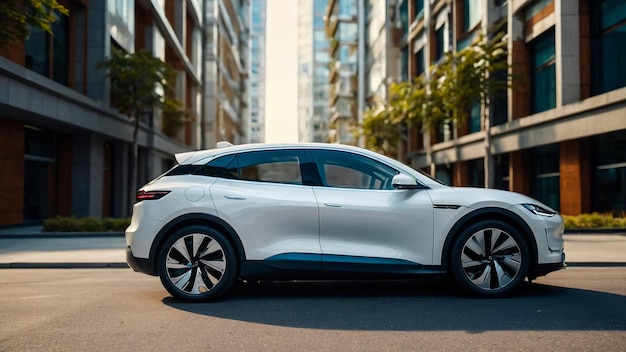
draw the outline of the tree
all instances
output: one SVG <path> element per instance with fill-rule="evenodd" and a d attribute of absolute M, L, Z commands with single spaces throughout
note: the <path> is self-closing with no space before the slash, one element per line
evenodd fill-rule
<path fill-rule="evenodd" d="M 128 194 L 134 194 L 137 188 L 137 169 L 138 145 L 137 140 L 140 123 L 143 117 L 147 116 L 151 117 L 155 109 L 164 108 L 168 114 L 176 115 L 181 118 L 185 115 L 172 110 L 178 110 L 182 105 L 181 101 L 167 97 L 174 91 L 176 72 L 170 65 L 155 57 L 148 51 L 143 50 L 132 53 L 127 53 L 117 49 L 113 49 L 110 58 L 97 64 L 97 68 L 108 70 L 108 76 L 111 82 L 111 97 L 112 105 L 116 107 L 118 111 L 134 121 L 134 128 L 130 153 Z"/>
<path fill-rule="evenodd" d="M 441 68 L 445 77 L 441 86 L 441 92 L 446 109 L 451 112 L 451 120 L 456 121 L 462 121 L 467 118 L 467 107 L 476 102 L 481 104 L 481 112 L 485 136 L 484 141 L 485 155 L 484 159 L 485 181 L 485 187 L 493 188 L 495 179 L 493 166 L 493 156 L 491 152 L 491 138 L 490 133 L 491 119 L 490 115 L 491 105 L 491 99 L 497 95 L 506 93 L 506 89 L 510 86 L 513 77 L 508 71 L 507 52 L 508 44 L 504 32 L 498 32 L 491 38 L 481 32 L 474 44 L 456 53 L 449 53 Z"/>
<path fill-rule="evenodd" d="M 51 25 L 57 20 L 59 15 L 68 15 L 69 11 L 61 5 L 55 0 L 2 0 L 0 3 L 0 49 L 3 49 L 16 42 L 23 40 L 28 37 L 31 28 L 39 28 L 52 35 Z"/>
<path fill-rule="evenodd" d="M 512 79 L 508 71 L 507 54 L 507 42 L 502 31 L 489 38 L 481 32 L 474 44 L 458 52 L 448 52 L 438 64 L 430 67 L 426 74 L 416 77 L 410 82 L 392 83 L 389 88 L 390 99 L 383 107 L 379 107 L 376 112 L 385 116 L 366 114 L 364 125 L 374 125 L 381 131 L 383 124 L 402 124 L 421 126 L 424 132 L 430 133 L 444 122 L 463 122 L 467 117 L 467 109 L 472 103 L 479 102 L 482 106 L 482 117 L 485 130 L 485 187 L 493 187 L 494 178 L 492 164 L 490 129 L 490 107 L 492 97 L 498 94 L 504 94 Z M 385 139 L 396 140 L 399 138 L 389 136 L 393 128 L 385 125 Z M 426 145 L 427 160 L 432 160 L 430 145 Z M 373 137 L 366 135 L 367 140 Z M 371 131 L 371 127 L 363 132 Z M 380 134 L 375 137 L 380 139 Z"/>
<path fill-rule="evenodd" d="M 393 82 L 389 87 L 389 101 L 385 104 L 381 104 L 375 108 L 366 111 L 364 118 L 362 131 L 366 139 L 366 146 L 371 149 L 384 151 L 388 156 L 397 153 L 401 133 L 404 127 L 421 126 L 423 131 L 428 132 L 432 130 L 444 120 L 449 117 L 443 106 L 440 90 L 441 78 L 440 72 L 435 65 L 429 69 L 428 77 L 423 75 L 415 77 L 412 82 Z M 427 146 L 427 157 L 430 161 L 431 148 Z"/>

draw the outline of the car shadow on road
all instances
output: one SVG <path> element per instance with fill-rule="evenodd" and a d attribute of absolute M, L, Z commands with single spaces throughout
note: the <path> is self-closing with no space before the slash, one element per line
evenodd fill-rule
<path fill-rule="evenodd" d="M 515 297 L 492 299 L 469 298 L 461 294 L 456 286 L 445 280 L 430 280 L 390 281 L 291 282 L 241 283 L 227 296 L 216 302 L 203 304 L 192 304 L 179 302 L 170 297 L 163 299 L 164 304 L 176 309 L 202 315 L 247 322 L 298 328 L 344 330 L 409 331 L 424 331 L 457 330 L 478 333 L 486 331 L 525 330 L 593 330 L 626 331 L 626 297 L 607 293 L 537 284 L 525 284 Z"/>

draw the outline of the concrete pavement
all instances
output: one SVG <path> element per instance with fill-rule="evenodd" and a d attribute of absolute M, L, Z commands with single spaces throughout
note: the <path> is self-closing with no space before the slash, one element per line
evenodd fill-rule
<path fill-rule="evenodd" d="M 42 232 L 41 226 L 31 226 L 0 229 L 0 268 L 127 268 L 125 257 L 125 249 L 126 245 L 123 233 L 46 233 Z M 626 266 L 626 233 L 613 233 L 609 234 L 591 233 L 583 234 L 568 234 L 564 235 L 566 260 L 569 266 Z"/>

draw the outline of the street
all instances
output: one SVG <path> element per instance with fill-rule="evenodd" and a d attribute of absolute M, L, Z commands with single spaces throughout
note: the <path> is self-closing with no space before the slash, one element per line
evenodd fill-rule
<path fill-rule="evenodd" d="M 458 295 L 454 286 L 445 281 L 429 279 L 412 281 L 370 282 L 317 282 L 240 284 L 231 295 L 214 304 L 183 304 L 172 300 L 156 278 L 135 273 L 128 269 L 0 269 L 0 351 L 124 351 L 190 351 L 194 350 L 227 351 L 479 351 L 499 350 L 520 351 L 623 351 L 626 345 L 626 267 L 598 268 L 573 267 L 551 274 L 525 286 L 517 297 L 506 299 L 472 299 Z"/>

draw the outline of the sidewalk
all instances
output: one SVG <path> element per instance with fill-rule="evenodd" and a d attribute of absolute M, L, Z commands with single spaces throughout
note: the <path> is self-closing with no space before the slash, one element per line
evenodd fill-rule
<path fill-rule="evenodd" d="M 40 226 L 31 227 L 18 227 L 10 229 L 0 229 L 0 268 L 128 268 L 125 258 L 125 250 L 126 246 L 124 234 L 120 232 L 94 233 L 43 233 Z M 564 234 L 565 243 L 566 263 L 570 266 L 626 266 L 626 234 L 622 233 L 604 234 L 587 234 Z"/>
<path fill-rule="evenodd" d="M 41 226 L 26 226 L 7 229 L 0 229 L 0 268 L 127 268 L 125 253 L 126 245 L 123 232 L 87 233 L 43 233 Z"/>

